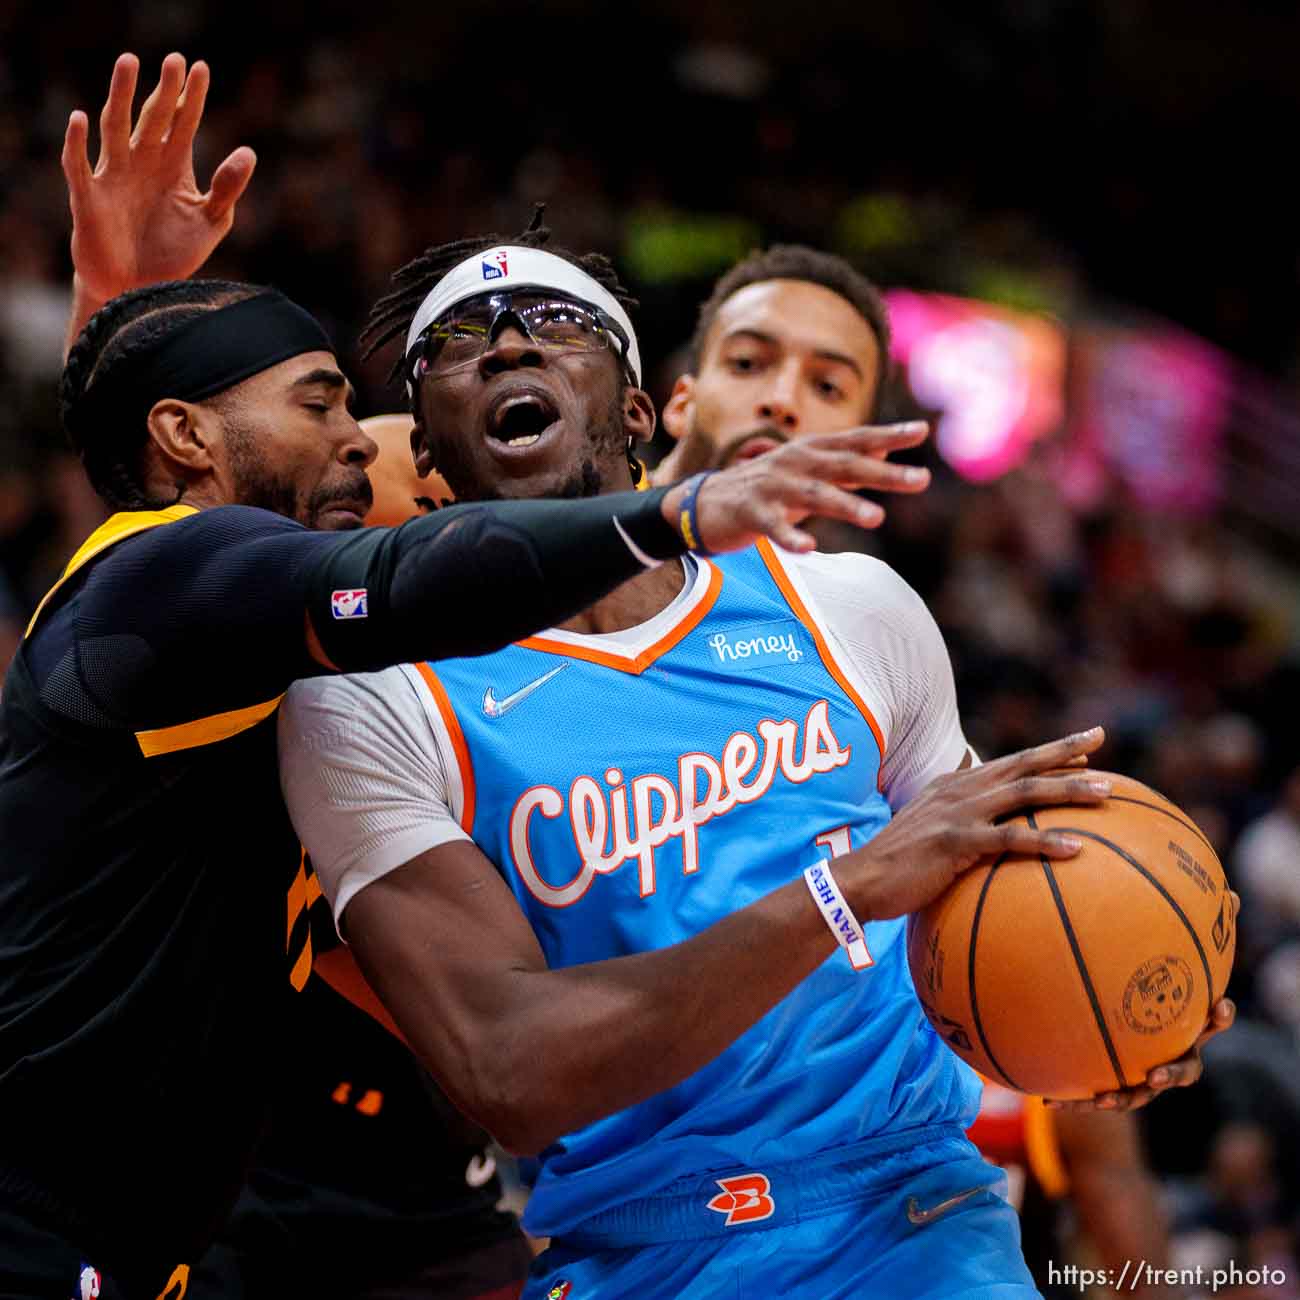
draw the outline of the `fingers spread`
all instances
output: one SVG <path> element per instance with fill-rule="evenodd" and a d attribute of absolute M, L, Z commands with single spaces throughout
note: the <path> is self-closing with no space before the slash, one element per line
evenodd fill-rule
<path fill-rule="evenodd" d="M 1103 743 L 1106 737 L 1102 727 L 1095 728 L 1006 756 L 985 765 L 983 770 L 1001 779 L 1008 774 L 1019 775 L 1067 765 L 1073 760 L 1096 751 Z"/>
<path fill-rule="evenodd" d="M 70 196 L 75 211 L 91 180 L 92 174 L 88 158 L 87 147 L 89 127 L 87 115 L 79 109 L 70 114 L 61 157 L 62 168 L 69 188 Z"/>
<path fill-rule="evenodd" d="M 201 120 L 210 83 L 210 71 L 207 64 L 200 60 L 193 65 L 176 105 L 171 127 L 165 142 L 169 154 L 190 153 Z"/>
<path fill-rule="evenodd" d="M 849 487 L 904 492 L 918 492 L 924 490 L 930 483 L 930 472 L 922 467 L 902 465 L 848 451 L 833 451 L 810 448 L 801 448 L 806 457 L 803 467 L 804 472 Z"/>
<path fill-rule="evenodd" d="M 130 140 L 133 145 L 149 148 L 158 146 L 171 126 L 177 102 L 184 85 L 185 71 L 185 60 L 179 53 L 171 53 L 164 59 L 158 83 L 142 107 L 136 129 Z"/>
<path fill-rule="evenodd" d="M 1016 821 L 995 825 L 970 825 L 955 832 L 961 841 L 952 846 L 964 856 L 972 855 L 982 858 L 1007 854 L 1031 857 L 1045 856 L 1055 859 L 1073 857 L 1082 850 L 1083 841 L 1066 831 L 1035 828 Z"/>
<path fill-rule="evenodd" d="M 987 817 L 994 818 L 1022 810 L 1071 804 L 1095 805 L 1105 800 L 1111 792 L 1111 784 L 1107 779 L 1081 773 L 1076 775 L 1024 776 L 1001 782 L 981 798 L 981 810 Z"/>
<path fill-rule="evenodd" d="M 235 205 L 246 190 L 256 166 L 256 155 L 251 148 L 243 146 L 233 151 L 218 167 L 213 176 L 211 188 L 205 198 L 205 210 L 209 220 L 214 224 L 219 224 L 229 218 Z"/>
<path fill-rule="evenodd" d="M 812 515 L 841 520 L 863 528 L 874 528 L 884 520 L 884 511 L 879 505 L 817 478 L 797 478 L 784 473 L 772 484 L 771 496 L 788 510 L 795 511 L 800 518 Z"/>
<path fill-rule="evenodd" d="M 1228 998 L 1218 1000 L 1213 1008 L 1209 1020 L 1194 1044 L 1194 1050 L 1201 1047 L 1217 1034 L 1222 1032 L 1234 1023 L 1236 1011 L 1235 1004 Z"/>
<path fill-rule="evenodd" d="M 128 155 L 130 141 L 131 113 L 139 67 L 139 62 L 135 55 L 127 53 L 119 56 L 114 66 L 108 96 L 100 116 L 101 136 L 99 165 L 111 165 Z"/>
<path fill-rule="evenodd" d="M 871 455 L 913 447 L 925 441 L 929 434 L 929 424 L 924 421 L 911 421 L 881 426 L 861 426 L 848 430 L 799 439 L 800 444 L 832 451 L 849 451 L 865 455 Z"/>

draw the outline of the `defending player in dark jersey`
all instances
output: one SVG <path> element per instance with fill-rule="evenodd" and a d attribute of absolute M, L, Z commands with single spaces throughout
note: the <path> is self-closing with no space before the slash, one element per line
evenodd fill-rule
<path fill-rule="evenodd" d="M 311 960 L 305 935 L 293 950 L 297 917 L 316 894 L 278 796 L 273 715 L 292 680 L 332 669 L 361 670 L 423 656 L 485 652 L 576 611 L 646 567 L 687 549 L 676 524 L 691 492 L 690 521 L 713 549 L 747 544 L 762 531 L 788 539 L 813 504 L 870 523 L 881 513 L 830 484 L 875 482 L 868 437 L 845 439 L 756 474 L 747 468 L 695 487 L 582 501 L 457 506 L 395 529 L 357 529 L 369 502 L 365 468 L 375 451 L 348 411 L 350 391 L 318 322 L 279 294 L 221 281 L 169 283 L 117 297 L 93 316 L 70 352 L 62 383 L 63 418 L 97 491 L 117 512 L 84 544 L 32 620 L 0 699 L 0 1115 L 0 1290 L 13 1297 L 43 1297 L 108 1285 L 104 1272 L 131 1298 L 183 1287 L 187 1271 L 229 1209 L 266 1111 L 264 1075 Z"/>

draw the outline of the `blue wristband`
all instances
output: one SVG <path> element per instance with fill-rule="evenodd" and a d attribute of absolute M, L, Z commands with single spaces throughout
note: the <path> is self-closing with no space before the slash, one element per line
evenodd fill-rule
<path fill-rule="evenodd" d="M 716 471 L 701 471 L 686 481 L 686 495 L 678 511 L 678 528 L 689 550 L 704 555 L 714 554 L 702 543 L 696 510 L 696 502 L 699 491 L 704 481 Z"/>

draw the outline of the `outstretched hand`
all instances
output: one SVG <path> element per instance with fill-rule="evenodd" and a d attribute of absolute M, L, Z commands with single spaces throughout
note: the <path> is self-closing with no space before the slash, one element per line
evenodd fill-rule
<path fill-rule="evenodd" d="M 211 78 L 206 63 L 196 61 L 187 74 L 185 57 L 175 52 L 164 58 L 157 86 L 145 101 L 132 128 L 132 110 L 139 70 L 139 58 L 129 53 L 118 57 L 100 119 L 100 151 L 93 171 L 88 158 L 89 117 L 81 109 L 71 113 L 61 158 L 73 217 L 72 252 L 78 298 L 69 332 L 70 343 L 98 307 L 121 292 L 160 281 L 186 278 L 199 269 L 233 224 L 235 207 L 253 175 L 256 158 L 250 147 L 238 147 L 216 168 L 209 189 L 200 192 L 194 173 L 193 146 Z"/>
<path fill-rule="evenodd" d="M 699 487 L 694 513 L 700 537 L 686 536 L 691 548 L 719 552 L 743 549 L 765 535 L 789 551 L 806 552 L 815 548 L 815 539 L 797 524 L 813 515 L 840 520 L 867 529 L 878 527 L 886 515 L 881 505 L 854 494 L 859 489 L 900 493 L 921 493 L 930 483 L 928 469 L 891 463 L 884 458 L 889 452 L 919 445 L 928 436 L 929 426 L 922 420 L 887 426 L 865 426 L 833 434 L 814 435 L 791 442 L 767 454 L 712 473 Z M 681 515 L 690 480 L 672 487 L 663 500 L 664 516 L 686 535 Z"/>

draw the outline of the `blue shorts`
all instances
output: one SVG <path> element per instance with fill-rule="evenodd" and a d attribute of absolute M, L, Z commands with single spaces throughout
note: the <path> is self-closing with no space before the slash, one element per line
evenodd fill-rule
<path fill-rule="evenodd" d="M 557 1240 L 534 1263 L 522 1300 L 750 1300 L 789 1296 L 798 1300 L 952 1300 L 1028 1300 L 1039 1295 L 1022 1258 L 1018 1218 L 1006 1199 L 1006 1180 L 954 1126 L 936 1126 L 878 1138 L 790 1164 L 715 1171 L 599 1215 Z"/>

